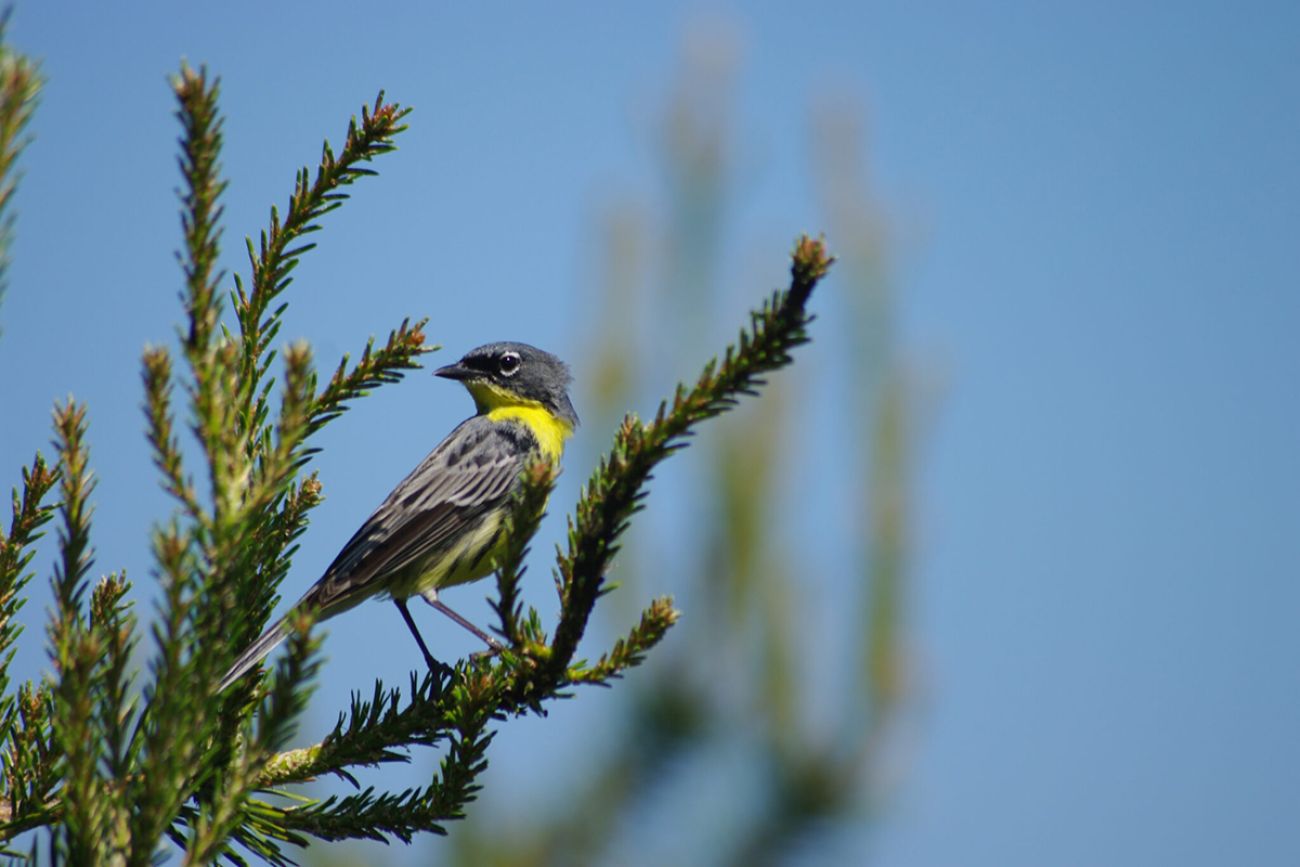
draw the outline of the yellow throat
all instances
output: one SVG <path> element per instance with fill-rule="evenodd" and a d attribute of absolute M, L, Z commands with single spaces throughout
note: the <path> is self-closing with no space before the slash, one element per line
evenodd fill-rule
<path fill-rule="evenodd" d="M 562 454 L 565 442 L 574 430 L 571 425 L 545 408 L 540 402 L 524 398 L 489 383 L 476 383 L 468 387 L 479 411 L 493 421 L 515 420 L 526 426 L 536 438 L 543 454 L 548 460 L 558 461 Z"/>

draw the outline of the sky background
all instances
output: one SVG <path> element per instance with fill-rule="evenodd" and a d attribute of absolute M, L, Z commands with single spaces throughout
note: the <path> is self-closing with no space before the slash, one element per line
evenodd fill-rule
<path fill-rule="evenodd" d="M 810 117 L 827 98 L 865 114 L 873 188 L 893 227 L 890 272 L 906 352 L 941 382 L 918 458 L 913 504 L 917 536 L 906 628 L 916 670 L 907 763 L 872 831 L 852 841 L 874 864 L 1300 864 L 1300 401 L 1300 6 L 1284 3 L 1055 3 L 547 4 L 249 4 L 18 3 L 10 38 L 41 61 L 47 82 L 25 159 L 9 288 L 0 304 L 0 485 L 11 488 L 34 449 L 47 445 L 50 403 L 70 393 L 89 404 L 97 494 L 97 565 L 149 585 L 148 526 L 168 513 L 142 437 L 139 357 L 145 344 L 172 341 L 178 316 L 176 125 L 167 77 L 184 57 L 221 75 L 226 128 L 226 264 L 288 194 L 293 174 L 379 89 L 415 109 L 399 148 L 327 224 L 296 274 L 285 336 L 310 339 L 325 366 L 408 317 L 432 316 L 427 334 L 453 356 L 490 339 L 523 339 L 576 359 L 593 329 L 593 226 L 612 201 L 662 196 L 654 162 L 656 124 L 693 34 L 711 34 L 733 62 L 731 207 L 718 257 L 753 285 L 744 306 L 783 281 L 791 239 L 824 226 L 813 187 Z M 327 490 L 284 593 L 304 590 L 383 495 L 470 408 L 465 396 L 419 372 L 367 401 L 327 431 L 318 462 Z M 316 696 L 318 728 L 374 673 L 400 683 L 416 657 L 390 606 L 368 605 L 330 626 L 328 685 Z M 19 677 L 40 672 L 46 595 L 37 595 L 16 665 Z M 843 357 L 814 342 L 806 365 L 851 388 L 856 372 L 827 369 Z M 834 490 L 812 489 L 810 517 L 833 519 Z M 593 455 L 610 431 L 582 427 L 574 453 Z M 465 653 L 463 637 L 437 631 L 434 652 Z M 556 501 L 567 504 L 588 467 L 571 467 Z M 808 863 L 845 863 L 842 848 L 800 853 Z M 527 730 L 537 738 L 564 723 L 566 710 Z M 706 327 L 729 336 L 740 314 Z"/>

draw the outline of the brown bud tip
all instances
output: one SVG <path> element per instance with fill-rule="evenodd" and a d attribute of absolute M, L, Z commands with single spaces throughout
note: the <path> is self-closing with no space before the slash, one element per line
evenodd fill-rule
<path fill-rule="evenodd" d="M 823 238 L 814 239 L 804 234 L 796 243 L 792 256 L 793 260 L 792 267 L 795 278 L 802 282 L 814 282 L 823 278 L 836 259 L 827 252 Z"/>

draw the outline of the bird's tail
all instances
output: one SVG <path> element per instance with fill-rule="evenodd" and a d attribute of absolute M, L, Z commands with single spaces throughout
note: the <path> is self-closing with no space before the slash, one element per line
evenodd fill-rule
<path fill-rule="evenodd" d="M 286 624 L 287 616 L 278 621 L 264 633 L 240 655 L 223 678 L 218 688 L 218 692 L 223 691 L 261 661 L 289 636 L 290 630 Z"/>

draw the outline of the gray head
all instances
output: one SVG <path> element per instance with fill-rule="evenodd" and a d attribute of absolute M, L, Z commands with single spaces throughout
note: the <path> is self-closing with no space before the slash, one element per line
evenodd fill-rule
<path fill-rule="evenodd" d="M 575 428 L 580 423 L 568 395 L 567 388 L 572 379 L 568 366 L 556 356 L 525 343 L 515 342 L 495 342 L 473 349 L 457 362 L 437 369 L 434 375 L 463 382 L 474 398 L 480 412 L 509 403 L 539 404 Z"/>

